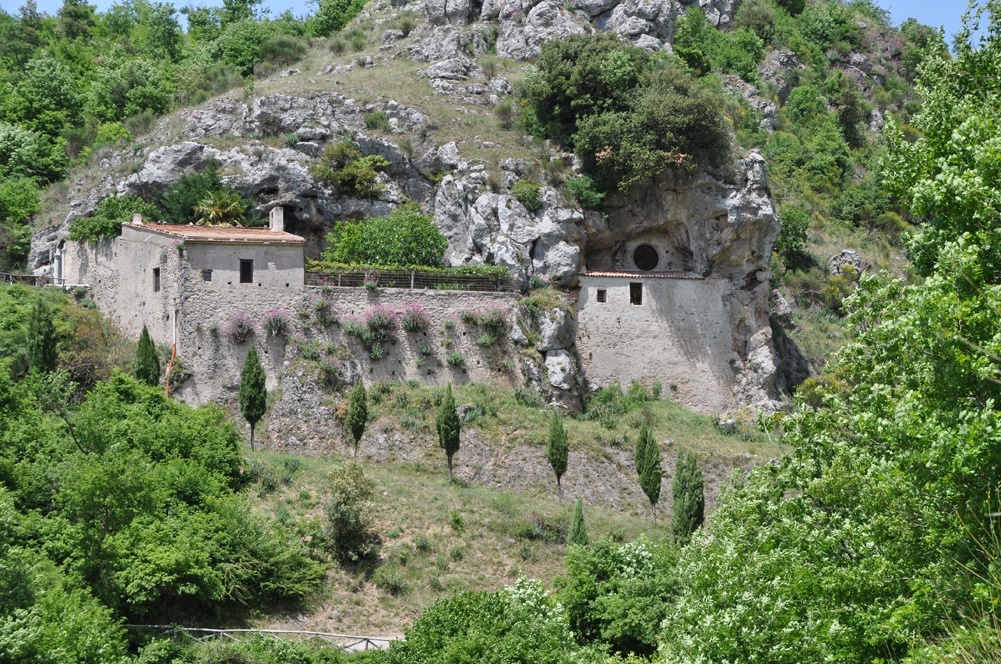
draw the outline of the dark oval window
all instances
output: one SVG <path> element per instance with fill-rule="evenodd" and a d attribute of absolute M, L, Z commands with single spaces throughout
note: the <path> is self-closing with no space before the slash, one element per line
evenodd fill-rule
<path fill-rule="evenodd" d="M 651 271 L 655 269 L 659 262 L 659 256 L 657 250 L 649 244 L 644 244 L 639 246 L 634 250 L 633 257 L 634 262 L 637 268 L 643 271 Z"/>

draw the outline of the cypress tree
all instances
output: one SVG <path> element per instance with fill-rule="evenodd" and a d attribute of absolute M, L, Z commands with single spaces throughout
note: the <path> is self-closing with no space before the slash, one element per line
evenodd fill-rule
<path fill-rule="evenodd" d="M 672 514 L 672 533 L 677 542 L 688 542 L 695 531 L 704 522 L 704 483 L 702 473 L 698 467 L 696 455 L 680 449 L 672 482 L 673 509 Z"/>
<path fill-rule="evenodd" d="M 660 495 L 662 475 L 661 466 L 661 459 L 659 447 L 653 440 L 649 431 L 645 425 L 641 429 L 636 449 L 641 453 L 637 461 L 640 486 L 649 499 L 651 505 L 653 521 L 656 525 L 657 505 Z"/>
<path fill-rule="evenodd" d="M 160 373 L 160 363 L 156 348 L 149 334 L 147 328 L 144 324 L 140 338 L 136 355 L 133 361 L 133 374 L 135 378 L 151 386 L 158 385 Z"/>
<path fill-rule="evenodd" d="M 254 451 L 254 437 L 256 425 L 264 415 L 266 408 L 267 393 L 266 388 L 266 377 L 255 347 L 251 346 L 242 369 L 239 396 L 241 411 L 251 428 L 250 445 Z"/>
<path fill-rule="evenodd" d="M 586 525 L 584 520 L 582 498 L 578 497 L 574 511 L 570 529 L 568 534 L 567 545 L 579 545 L 586 546 L 589 541 Z"/>
<path fill-rule="evenodd" d="M 562 500 L 561 479 L 567 468 L 568 462 L 568 439 L 560 414 L 555 412 L 550 424 L 549 436 L 547 444 L 546 455 L 555 475 L 558 488 L 558 496 L 560 503 Z"/>
<path fill-rule="evenodd" d="M 357 458 L 358 447 L 360 439 L 363 434 L 368 420 L 367 399 L 367 394 L 364 386 L 360 378 L 351 392 L 348 411 L 345 423 L 352 436 L 354 443 L 354 458 Z"/>
<path fill-rule="evenodd" d="M 452 463 L 454 453 L 460 449 L 460 422 L 450 384 L 448 385 L 436 418 L 436 427 L 438 434 L 440 447 L 445 450 L 447 458 L 449 482 L 451 483 L 453 478 Z"/>
<path fill-rule="evenodd" d="M 39 297 L 31 311 L 28 322 L 28 330 L 27 349 L 29 370 L 42 373 L 51 372 L 56 369 L 57 361 L 56 337 L 51 312 L 45 302 Z"/>

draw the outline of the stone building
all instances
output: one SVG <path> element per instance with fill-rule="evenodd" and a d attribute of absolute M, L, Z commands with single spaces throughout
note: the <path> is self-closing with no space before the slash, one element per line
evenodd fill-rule
<path fill-rule="evenodd" d="M 253 309 L 255 305 L 282 306 L 290 299 L 284 296 L 300 292 L 304 286 L 304 239 L 284 231 L 281 208 L 275 208 L 267 228 L 245 228 L 155 224 L 144 223 L 138 214 L 131 223 L 123 225 L 121 237 L 96 243 L 64 243 L 57 254 L 55 280 L 65 285 L 83 284 L 91 287 L 92 296 L 101 309 L 109 313 L 123 332 L 136 337 L 145 324 L 156 341 L 163 343 L 172 341 L 175 329 L 211 318 L 214 312 Z"/>

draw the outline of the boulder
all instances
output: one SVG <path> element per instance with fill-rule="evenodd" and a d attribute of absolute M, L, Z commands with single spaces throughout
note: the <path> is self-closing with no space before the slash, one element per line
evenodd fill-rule
<path fill-rule="evenodd" d="M 828 273 L 831 276 L 840 276 L 845 266 L 851 266 L 854 270 L 856 276 L 869 269 L 870 265 L 858 252 L 849 249 L 845 249 L 830 258 L 827 265 Z"/>
<path fill-rule="evenodd" d="M 776 289 L 771 292 L 770 301 L 772 317 L 784 328 L 788 330 L 796 330 L 796 324 L 794 320 L 792 308 L 788 302 L 784 297 L 780 290 Z"/>
<path fill-rule="evenodd" d="M 442 79 L 458 81 L 467 79 L 474 63 L 467 58 L 457 57 L 437 62 L 419 73 L 421 77 L 432 79 Z"/>
<path fill-rule="evenodd" d="M 576 327 L 573 316 L 561 308 L 558 307 L 541 313 L 538 318 L 539 338 L 535 348 L 541 352 L 572 349 L 575 343 Z"/>
<path fill-rule="evenodd" d="M 758 67 L 763 82 L 773 84 L 777 90 L 779 102 L 784 104 L 792 89 L 798 84 L 800 74 L 805 68 L 796 58 L 792 51 L 785 49 L 777 49 L 770 52 Z"/>
<path fill-rule="evenodd" d="M 550 385 L 558 390 L 570 391 L 576 386 L 575 369 L 575 362 L 571 353 L 566 350 L 553 350 L 545 353 L 545 365 Z"/>
<path fill-rule="evenodd" d="M 496 47 L 498 57 L 516 60 L 527 60 L 536 58 L 540 54 L 542 44 L 550 40 L 559 39 L 575 34 L 587 34 L 593 32 L 592 27 L 582 25 L 575 20 L 572 14 L 552 0 L 545 0 L 531 9 L 523 24 L 507 21 L 502 24 Z"/>
<path fill-rule="evenodd" d="M 425 7 L 429 24 L 434 25 L 450 24 L 457 25 L 465 25 L 478 13 L 474 9 L 473 0 L 426 0 Z"/>

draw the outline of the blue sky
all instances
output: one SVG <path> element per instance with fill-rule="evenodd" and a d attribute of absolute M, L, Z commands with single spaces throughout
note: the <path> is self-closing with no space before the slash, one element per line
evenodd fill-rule
<path fill-rule="evenodd" d="M 923 24 L 944 27 L 948 44 L 952 42 L 951 36 L 960 28 L 962 14 L 966 7 L 966 2 L 962 0 L 881 0 L 877 4 L 889 9 L 894 23 L 898 25 L 908 18 L 913 17 Z M 271 8 L 272 14 L 277 14 L 289 8 L 297 15 L 307 14 L 316 6 L 308 4 L 306 0 L 265 0 L 264 6 Z M 36 0 L 39 10 L 54 14 L 62 4 L 62 0 Z M 222 5 L 221 0 L 174 0 L 174 6 L 179 7 L 189 4 L 196 6 Z M 0 0 L 0 7 L 10 13 L 15 13 L 24 0 Z M 96 0 L 97 7 L 102 10 L 113 4 L 114 0 Z"/>

